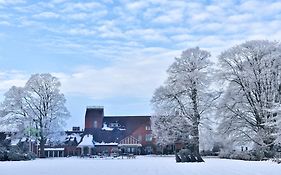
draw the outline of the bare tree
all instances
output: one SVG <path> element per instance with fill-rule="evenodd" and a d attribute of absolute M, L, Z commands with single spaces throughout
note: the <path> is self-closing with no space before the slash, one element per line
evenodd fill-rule
<path fill-rule="evenodd" d="M 155 114 L 152 118 L 155 133 L 159 141 L 166 143 L 178 141 L 186 144 L 186 147 L 190 148 L 193 154 L 197 156 L 198 160 L 202 160 L 199 153 L 199 126 L 204 123 L 203 121 L 207 118 L 208 110 L 211 110 L 212 102 L 218 97 L 211 93 L 210 92 L 209 86 L 211 82 L 210 72 L 211 74 L 211 62 L 209 61 L 210 53 L 197 47 L 183 51 L 180 58 L 175 58 L 175 61 L 168 70 L 168 78 L 164 85 L 156 90 L 152 99 L 152 103 L 154 108 Z"/>
<path fill-rule="evenodd" d="M 220 132 L 232 137 L 233 141 L 245 143 L 251 142 L 260 147 L 271 150 L 273 148 L 278 131 L 277 125 L 276 121 L 280 118 L 281 68 L 281 48 L 279 42 L 262 41 L 249 41 L 237 46 L 231 48 L 222 53 L 219 58 L 223 78 L 227 83 L 228 85 L 222 99 L 218 113 L 221 118 Z"/>
<path fill-rule="evenodd" d="M 38 132 L 37 138 L 38 138 L 40 146 L 40 156 L 44 158 L 44 148 L 46 143 L 48 139 L 53 139 L 62 128 L 65 120 L 70 116 L 69 112 L 65 106 L 66 99 L 59 89 L 61 85 L 58 79 L 50 74 L 35 74 L 28 80 L 24 88 L 17 87 L 13 87 L 5 94 L 5 98 L 2 104 L 2 110 L 8 114 L 4 117 L 6 124 L 14 125 L 17 124 L 18 131 L 22 131 L 23 129 L 31 126 L 35 127 Z M 19 125 L 16 123 L 21 123 Z"/>

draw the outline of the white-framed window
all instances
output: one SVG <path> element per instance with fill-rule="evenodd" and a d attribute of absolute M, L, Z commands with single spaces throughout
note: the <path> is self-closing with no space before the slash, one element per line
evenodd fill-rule
<path fill-rule="evenodd" d="M 148 125 L 144 128 L 148 131 L 152 130 L 151 129 L 151 126 L 148 126 Z"/>
<path fill-rule="evenodd" d="M 152 134 L 146 134 L 145 140 L 148 141 L 152 141 Z"/>

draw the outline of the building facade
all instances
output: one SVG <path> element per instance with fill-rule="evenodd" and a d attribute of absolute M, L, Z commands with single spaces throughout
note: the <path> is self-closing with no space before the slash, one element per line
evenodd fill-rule
<path fill-rule="evenodd" d="M 142 154 L 152 154 L 156 153 L 156 142 L 152 135 L 151 124 L 151 116 L 105 116 L 103 107 L 95 107 L 87 107 L 85 115 L 85 124 L 83 130 L 78 127 L 73 127 L 71 131 L 65 131 L 66 137 L 64 141 L 58 144 L 47 141 L 44 152 L 44 157 L 61 157 L 72 156 L 105 155 L 109 155 L 113 154 L 117 155 L 132 154 L 137 155 Z M 19 139 L 17 138 L 13 139 L 13 133 L 4 132 L 0 134 L 0 140 L 11 142 L 11 146 L 24 146 L 31 151 L 38 155 L 39 155 L 39 151 L 38 142 L 35 140 L 31 140 L 23 138 Z"/>
<path fill-rule="evenodd" d="M 119 152 L 117 153 L 136 154 L 150 154 L 155 153 L 156 148 L 155 144 L 155 140 L 152 135 L 151 124 L 150 116 L 105 116 L 103 107 L 95 107 L 87 107 L 85 117 L 85 126 L 83 136 L 80 143 L 78 145 L 81 154 L 109 154 Z M 88 140 L 90 135 L 93 143 L 89 146 L 89 142 L 85 143 L 83 142 L 84 138 Z"/>

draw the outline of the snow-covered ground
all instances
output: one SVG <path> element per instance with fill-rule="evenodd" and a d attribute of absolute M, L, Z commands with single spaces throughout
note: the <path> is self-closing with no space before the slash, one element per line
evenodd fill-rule
<path fill-rule="evenodd" d="M 233 160 L 227 160 L 212 158 L 205 158 L 206 163 L 175 163 L 174 157 L 139 156 L 135 159 L 101 159 L 79 158 L 74 157 L 70 158 L 39 159 L 31 161 L 11 162 L 0 162 L 0 174 L 3 175 L 75 175 L 91 174 L 96 175 L 174 175 L 172 174 L 179 175 L 281 175 L 281 165 L 269 161 L 265 162 L 253 162 Z"/>

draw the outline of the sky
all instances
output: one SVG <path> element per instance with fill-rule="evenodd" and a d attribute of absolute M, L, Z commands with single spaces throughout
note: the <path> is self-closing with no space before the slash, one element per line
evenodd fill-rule
<path fill-rule="evenodd" d="M 23 86 L 32 74 L 39 73 L 50 73 L 54 76 L 58 77 L 62 84 L 61 90 L 65 95 L 67 100 L 66 104 L 72 116 L 67 122 L 66 129 L 76 125 L 83 128 L 86 106 L 104 106 L 106 115 L 149 115 L 153 113 L 150 103 L 154 90 L 164 82 L 167 76 L 166 71 L 175 58 L 180 56 L 181 52 L 185 49 L 198 46 L 203 49 L 210 51 L 212 55 L 211 59 L 216 62 L 218 55 L 226 49 L 249 40 L 264 39 L 274 41 L 281 41 L 281 2 L 277 0 L 243 0 L 239 1 L 223 0 L 142 0 L 138 1 L 128 0 L 101 0 L 97 1 L 81 0 L 53 0 L 49 1 L 21 0 L 0 0 L 0 101 L 4 99 L 3 94 L 12 86 Z"/>

